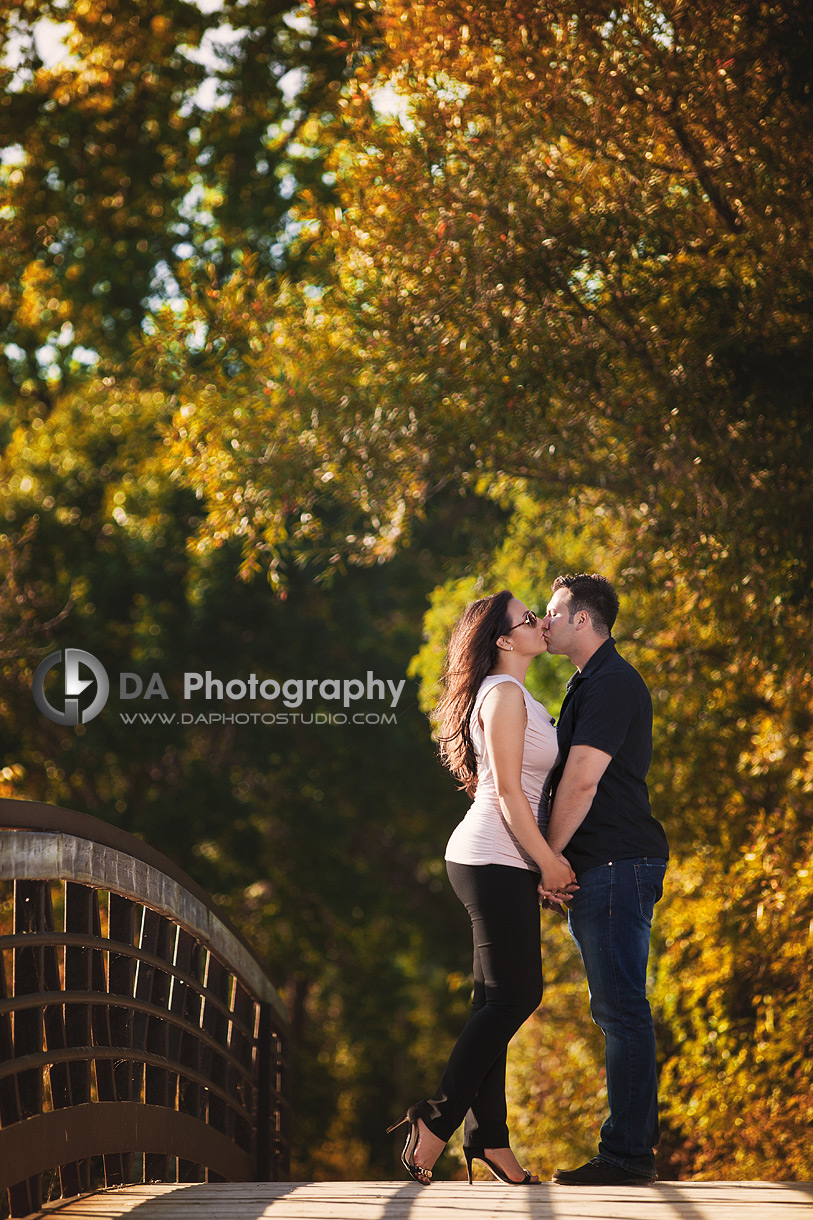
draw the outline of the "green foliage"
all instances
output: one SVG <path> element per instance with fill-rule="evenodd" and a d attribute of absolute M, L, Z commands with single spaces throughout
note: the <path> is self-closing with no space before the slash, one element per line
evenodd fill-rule
<path fill-rule="evenodd" d="M 671 882 L 676 891 L 660 930 L 664 940 L 655 992 L 671 1051 L 664 1074 L 663 1089 L 673 1166 L 697 1177 L 747 1179 L 766 1175 L 802 1181 L 809 1177 L 813 1027 L 810 1005 L 812 891 L 810 880 L 811 844 L 809 834 L 788 851 L 792 835 L 766 826 L 723 874 L 708 852 L 688 858 Z"/>
<path fill-rule="evenodd" d="M 87 362 L 129 356 L 146 320 L 167 298 L 181 304 L 183 282 L 222 283 L 251 255 L 259 278 L 274 280 L 284 271 L 294 275 L 310 238 L 289 215 L 293 191 L 316 202 L 332 195 L 320 130 L 334 111 L 347 60 L 347 39 L 365 26 L 364 5 L 279 3 L 229 0 L 215 7 L 170 0 L 150 10 L 126 0 L 83 0 L 68 7 L 48 0 L 42 3 L 0 5 L 0 38 L 18 64 L 1 69 L 0 141 L 9 152 L 0 177 L 0 203 L 8 228 L 0 266 L 0 326 L 7 336 L 2 367 L 6 388 L 21 389 L 29 411 L 47 411 L 60 388 L 87 372 Z M 37 22 L 50 22 L 64 38 L 66 54 L 50 68 L 40 59 Z"/>

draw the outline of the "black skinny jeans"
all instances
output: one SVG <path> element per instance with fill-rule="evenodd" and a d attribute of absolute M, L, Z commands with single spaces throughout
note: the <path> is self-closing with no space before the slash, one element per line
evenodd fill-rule
<path fill-rule="evenodd" d="M 419 1113 L 431 1131 L 445 1142 L 465 1118 L 464 1145 L 474 1151 L 509 1146 L 505 1092 L 506 1050 L 513 1035 L 539 1005 L 543 991 L 537 872 L 498 864 L 476 866 L 447 862 L 447 870 L 453 889 L 466 908 L 472 921 L 474 953 L 474 987 L 470 1016 L 451 1053 L 437 1095 L 420 1104 Z"/>

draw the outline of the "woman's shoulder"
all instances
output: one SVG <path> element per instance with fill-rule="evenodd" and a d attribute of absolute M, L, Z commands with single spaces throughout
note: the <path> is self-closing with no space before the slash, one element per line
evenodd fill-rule
<path fill-rule="evenodd" d="M 536 699 L 523 683 L 512 675 L 506 674 L 493 674 L 487 676 L 480 685 L 475 702 L 479 710 L 485 697 L 496 685 L 509 683 L 519 688 L 522 693 L 527 710 L 533 718 L 546 726 L 555 723 L 544 705 Z"/>
<path fill-rule="evenodd" d="M 516 685 L 524 694 L 528 694 L 527 690 L 523 683 L 511 675 L 507 674 L 489 674 L 482 681 L 478 689 L 476 697 L 476 701 L 481 701 L 484 696 L 496 686 L 500 684 L 509 683 Z"/>
<path fill-rule="evenodd" d="M 484 679 L 479 688 L 475 699 L 474 710 L 478 717 L 485 700 L 495 689 L 502 688 L 497 695 L 492 696 L 489 700 L 489 707 L 495 700 L 498 705 L 507 706 L 504 701 L 511 701 L 519 698 L 514 693 L 514 688 L 518 688 L 522 695 L 527 706 L 529 693 L 522 682 L 508 674 L 491 674 Z"/>

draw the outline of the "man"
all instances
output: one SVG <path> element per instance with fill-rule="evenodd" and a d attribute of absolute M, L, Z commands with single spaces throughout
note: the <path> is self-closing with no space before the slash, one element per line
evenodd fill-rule
<path fill-rule="evenodd" d="M 547 836 L 551 848 L 571 862 L 579 887 L 569 904 L 569 927 L 585 965 L 593 1019 L 604 1032 L 609 1114 L 601 1129 L 598 1156 L 575 1170 L 556 1170 L 552 1181 L 570 1185 L 608 1185 L 647 1184 L 655 1179 L 654 1147 L 658 1140 L 656 1049 L 652 1017 L 645 991 L 651 920 L 655 903 L 660 899 L 669 850 L 663 827 L 651 814 L 646 779 L 652 753 L 652 701 L 642 677 L 617 652 L 611 632 L 618 610 L 618 597 L 609 581 L 599 575 L 558 576 L 542 625 L 550 654 L 568 656 L 577 668 L 568 685 L 557 728 L 560 757 L 552 777 L 553 802 Z"/>

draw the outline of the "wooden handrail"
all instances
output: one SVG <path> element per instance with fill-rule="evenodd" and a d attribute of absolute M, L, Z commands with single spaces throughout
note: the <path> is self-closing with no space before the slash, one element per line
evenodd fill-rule
<path fill-rule="evenodd" d="M 97 1186 L 153 1180 L 278 1180 L 288 1174 L 288 1029 L 284 1006 L 254 951 L 195 882 L 149 845 L 91 816 L 38 803 L 1 799 L 0 804 L 0 882 L 14 893 L 13 925 L 0 928 L 0 1191 L 8 1190 L 10 1216 L 24 1216 L 42 1206 L 44 1175 L 51 1175 L 50 1198 L 77 1194 Z M 54 900 L 64 907 L 64 927 L 55 927 Z"/>
<path fill-rule="evenodd" d="M 113 849 L 114 853 L 139 861 L 174 885 L 155 891 L 156 902 L 184 891 L 195 901 L 185 905 L 184 914 L 192 921 L 189 930 L 203 941 L 213 934 L 216 941 L 222 943 L 227 953 L 242 965 L 247 981 L 262 998 L 275 1008 L 281 1021 L 287 1021 L 285 1006 L 265 973 L 265 967 L 245 940 L 204 890 L 171 860 L 143 841 L 114 826 L 89 815 L 37 802 L 0 798 L 0 827 L 71 836 Z M 80 871 L 85 861 L 76 857 L 61 860 L 60 877 L 81 882 Z M 40 860 L 40 868 L 47 870 L 55 861 Z M 33 862 L 29 866 L 32 877 L 37 868 Z M 145 902 L 145 896 L 134 895 L 136 901 Z M 77 870 L 66 876 L 68 868 Z M 0 880 L 8 874 L 0 871 Z M 116 885 L 116 892 L 125 893 Z M 0 870 L 4 866 L 0 855 Z M 84 884 L 95 884 L 91 879 Z"/>

